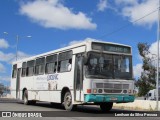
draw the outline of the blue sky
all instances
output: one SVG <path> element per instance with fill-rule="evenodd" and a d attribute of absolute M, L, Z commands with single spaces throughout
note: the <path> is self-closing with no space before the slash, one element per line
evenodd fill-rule
<path fill-rule="evenodd" d="M 18 58 L 21 59 L 21 58 L 46 52 L 56 49 L 81 41 L 88 39 L 92 39 L 101 40 L 109 42 L 113 42 L 130 45 L 133 49 L 133 56 L 134 76 L 137 77 L 140 75 L 141 69 L 141 59 L 138 54 L 137 46 L 138 42 L 146 42 L 151 45 L 150 49 L 151 53 L 156 53 L 156 49 L 157 19 L 157 12 L 153 12 L 157 9 L 158 5 L 158 0 L 82 0 L 35 0 L 0 0 L 0 82 L 6 84 L 10 84 L 11 62 L 15 60 L 16 46 L 16 35 L 20 36 L 18 47 Z M 134 23 L 132 22 L 144 16 L 152 12 L 154 13 Z M 126 25 L 129 25 L 123 29 L 118 29 Z M 31 38 L 27 38 L 28 35 L 32 36 Z M 4 34 L 5 31 L 9 34 Z M 117 30 L 117 32 L 113 32 Z"/>

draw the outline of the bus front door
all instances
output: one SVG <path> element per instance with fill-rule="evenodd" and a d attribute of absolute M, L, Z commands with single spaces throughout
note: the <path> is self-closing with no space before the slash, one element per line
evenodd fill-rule
<path fill-rule="evenodd" d="M 21 68 L 18 68 L 17 75 L 16 88 L 16 98 L 19 99 L 20 99 L 20 78 L 21 72 Z"/>
<path fill-rule="evenodd" d="M 83 57 L 82 56 L 78 54 L 76 57 L 75 62 L 75 71 L 74 86 L 74 100 L 77 101 L 81 101 L 81 96 L 83 85 L 82 87 L 83 75 Z"/>

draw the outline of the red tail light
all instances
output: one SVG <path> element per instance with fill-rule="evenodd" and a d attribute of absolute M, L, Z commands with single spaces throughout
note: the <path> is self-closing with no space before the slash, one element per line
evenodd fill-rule
<path fill-rule="evenodd" d="M 87 89 L 87 93 L 91 93 L 91 89 Z"/>

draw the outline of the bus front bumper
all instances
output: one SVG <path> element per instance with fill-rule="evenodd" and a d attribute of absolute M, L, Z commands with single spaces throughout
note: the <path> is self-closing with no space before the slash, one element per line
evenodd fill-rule
<path fill-rule="evenodd" d="M 92 94 L 89 94 L 85 95 L 85 102 L 95 102 L 93 103 L 107 102 L 122 103 L 133 102 L 135 98 L 133 95 L 100 95 Z"/>

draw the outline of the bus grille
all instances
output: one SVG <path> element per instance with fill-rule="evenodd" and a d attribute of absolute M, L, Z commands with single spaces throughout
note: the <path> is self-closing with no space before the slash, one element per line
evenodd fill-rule
<path fill-rule="evenodd" d="M 109 89 L 129 89 L 129 84 L 124 84 L 110 83 L 96 83 L 96 88 L 100 88 Z"/>

